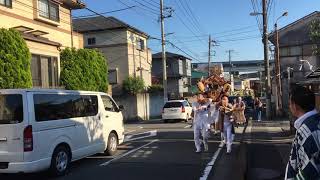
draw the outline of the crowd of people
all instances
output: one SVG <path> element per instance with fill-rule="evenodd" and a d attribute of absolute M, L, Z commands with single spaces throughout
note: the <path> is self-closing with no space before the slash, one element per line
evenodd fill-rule
<path fill-rule="evenodd" d="M 239 97 L 235 100 L 233 104 L 229 103 L 229 99 L 227 95 L 223 95 L 219 101 L 214 101 L 207 92 L 203 94 L 197 94 L 197 100 L 192 105 L 194 113 L 194 122 L 193 126 L 194 130 L 194 139 L 197 153 L 201 152 L 201 146 L 203 143 L 203 150 L 208 152 L 208 139 L 212 128 L 215 135 L 220 133 L 221 139 L 220 147 L 226 145 L 227 153 L 231 153 L 232 145 L 235 135 L 235 126 L 243 124 L 247 122 L 245 115 L 245 110 L 246 106 L 241 97 Z"/>
<path fill-rule="evenodd" d="M 285 174 L 285 180 L 298 179 L 320 179 L 320 115 L 315 106 L 315 95 L 310 89 L 300 86 L 296 86 L 291 89 L 289 101 L 291 114 L 296 118 L 294 125 L 296 132 L 292 145 L 289 162 L 288 162 Z M 197 94 L 197 101 L 193 103 L 194 119 L 194 139 L 197 153 L 202 151 L 201 146 L 203 143 L 204 151 L 208 151 L 208 140 L 212 127 L 217 135 L 219 131 L 221 134 L 221 140 L 220 147 L 226 146 L 226 150 L 227 154 L 231 153 L 232 145 L 235 134 L 235 126 L 246 123 L 245 109 L 246 105 L 240 96 L 232 104 L 230 103 L 227 95 L 223 95 L 218 101 L 213 101 L 209 94 Z M 259 98 L 255 98 L 254 103 L 254 107 L 256 116 L 256 120 L 261 121 L 263 105 Z"/>

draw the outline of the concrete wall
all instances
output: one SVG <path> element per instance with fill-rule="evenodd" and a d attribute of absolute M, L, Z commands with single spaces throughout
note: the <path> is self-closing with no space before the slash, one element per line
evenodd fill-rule
<path fill-rule="evenodd" d="M 164 104 L 163 93 L 157 93 L 153 94 L 149 94 L 150 100 L 150 106 L 149 110 L 150 114 L 150 118 L 160 118 L 162 113 L 162 111 Z"/>
<path fill-rule="evenodd" d="M 158 117 L 161 115 L 163 104 L 163 96 L 156 94 L 141 93 L 136 95 L 137 96 L 129 95 L 113 96 L 118 105 L 123 105 L 125 109 L 123 112 L 124 119 L 127 121 L 134 120 L 149 120 L 149 119 L 154 117 Z"/>

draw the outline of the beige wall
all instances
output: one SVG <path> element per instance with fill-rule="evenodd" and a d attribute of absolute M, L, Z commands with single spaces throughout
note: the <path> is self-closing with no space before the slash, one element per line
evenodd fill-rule
<path fill-rule="evenodd" d="M 152 54 L 151 50 L 147 48 L 146 38 L 134 33 L 124 29 L 120 30 L 108 30 L 101 32 L 88 32 L 83 35 L 85 47 L 92 48 L 96 48 L 103 52 L 107 60 L 108 65 L 109 69 L 118 69 L 118 84 L 113 85 L 113 94 L 117 94 L 121 92 L 122 87 L 122 83 L 125 78 L 129 76 L 135 76 L 143 78 L 146 86 L 151 86 L 151 74 Z M 137 46 L 136 39 L 143 39 L 145 49 L 141 50 L 137 50 Z M 88 38 L 96 38 L 96 45 L 88 45 Z M 131 40 L 132 35 L 134 38 L 133 44 Z M 137 69 L 140 68 L 141 70 Z"/>
<path fill-rule="evenodd" d="M 58 78 L 60 75 L 60 49 L 63 49 L 67 47 L 83 48 L 83 35 L 75 32 L 71 33 L 71 21 L 70 16 L 71 10 L 59 4 L 59 15 L 61 21 L 57 22 L 43 18 L 39 16 L 38 4 L 38 0 L 14 0 L 11 7 L 0 6 L 0 28 L 11 28 L 19 26 L 23 26 L 37 30 L 43 31 L 49 33 L 41 36 L 51 41 L 62 44 L 59 48 L 57 46 L 36 42 L 28 40 L 26 41 L 31 53 L 33 54 L 45 56 L 56 57 L 58 65 Z M 43 61 L 41 64 L 41 71 L 48 71 L 48 62 Z M 43 82 L 42 86 L 46 88 L 48 87 L 47 82 L 47 77 L 42 77 Z"/>
<path fill-rule="evenodd" d="M 50 33 L 42 36 L 44 37 L 49 39 L 49 40 L 61 43 L 63 47 L 71 47 L 71 35 L 70 14 L 70 10 L 61 6 L 59 8 L 60 22 L 56 22 L 42 18 L 38 16 L 37 4 L 37 0 L 17 0 L 12 2 L 12 8 L 8 8 L 0 5 L 0 20 L 1 24 L 0 27 L 5 28 L 10 28 L 23 25 L 24 26 L 32 28 L 35 30 L 39 30 L 44 31 Z M 79 39 L 80 35 L 76 33 L 76 37 L 74 37 L 74 46 L 77 48 L 82 48 L 81 44 Z"/>

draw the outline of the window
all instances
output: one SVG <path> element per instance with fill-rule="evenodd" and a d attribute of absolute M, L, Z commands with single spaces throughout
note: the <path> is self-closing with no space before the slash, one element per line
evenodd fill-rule
<path fill-rule="evenodd" d="M 165 108 L 178 108 L 183 106 L 184 105 L 180 102 L 169 102 L 165 104 L 164 107 Z"/>
<path fill-rule="evenodd" d="M 39 14 L 42 17 L 55 21 L 59 21 L 59 5 L 55 4 L 48 0 L 38 0 Z"/>
<path fill-rule="evenodd" d="M 50 57 L 38 55 L 33 54 L 32 57 L 31 65 L 31 69 L 33 85 L 35 87 L 43 87 L 47 88 L 52 87 L 57 87 L 58 85 L 58 61 L 56 57 Z"/>
<path fill-rule="evenodd" d="M 35 117 L 36 121 L 43 121 L 56 120 L 72 118 L 81 117 L 95 116 L 98 112 L 98 103 L 97 96 L 85 95 L 73 95 L 51 94 L 35 94 L 34 99 Z"/>
<path fill-rule="evenodd" d="M 145 44 L 143 43 L 145 43 L 143 39 L 139 39 L 138 37 L 137 42 L 137 49 L 141 51 L 143 51 L 145 48 Z"/>
<path fill-rule="evenodd" d="M 0 0 L 0 5 L 2 5 L 8 7 L 12 7 L 12 0 Z"/>
<path fill-rule="evenodd" d="M 87 39 L 88 41 L 88 45 L 95 45 L 96 43 L 96 39 L 94 38 L 89 38 Z"/>
<path fill-rule="evenodd" d="M 102 100 L 103 100 L 104 107 L 106 111 L 117 112 L 118 110 L 117 106 L 115 104 L 111 98 L 107 96 L 102 96 Z"/>
<path fill-rule="evenodd" d="M 184 101 L 183 104 L 185 107 L 189 107 L 190 106 L 188 102 L 186 101 Z"/>
<path fill-rule="evenodd" d="M 8 124 L 19 123 L 23 121 L 23 106 L 22 95 L 16 94 L 11 94 L 9 95 L 0 95 L 0 124 Z"/>

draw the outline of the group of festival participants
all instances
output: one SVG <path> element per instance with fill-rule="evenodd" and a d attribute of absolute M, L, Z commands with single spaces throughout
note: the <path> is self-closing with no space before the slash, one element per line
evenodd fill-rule
<path fill-rule="evenodd" d="M 231 153 L 232 144 L 235 136 L 235 125 L 242 124 L 246 123 L 246 119 L 244 113 L 245 107 L 245 103 L 243 102 L 241 97 L 238 97 L 233 104 L 229 103 L 228 96 L 224 95 L 220 96 L 218 99 L 214 99 L 209 93 L 197 94 L 197 100 L 192 104 L 194 115 L 193 125 L 195 146 L 196 148 L 196 153 L 200 153 L 203 144 L 203 151 L 208 151 L 208 140 L 211 130 L 214 129 L 214 134 L 221 134 L 221 142 L 219 146 L 221 148 L 226 144 L 227 154 Z"/>

